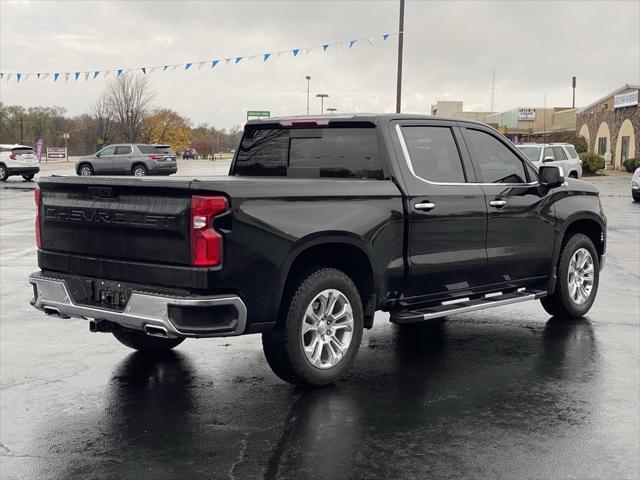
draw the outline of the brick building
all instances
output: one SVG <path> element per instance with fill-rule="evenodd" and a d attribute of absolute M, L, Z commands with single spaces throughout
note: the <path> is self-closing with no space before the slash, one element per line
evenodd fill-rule
<path fill-rule="evenodd" d="M 619 169 L 623 168 L 622 163 L 626 158 L 640 157 L 640 124 L 639 85 L 625 85 L 588 106 L 579 109 L 576 113 L 576 133 L 585 138 L 590 152 L 598 154 L 604 158 L 610 157 L 612 168 Z"/>

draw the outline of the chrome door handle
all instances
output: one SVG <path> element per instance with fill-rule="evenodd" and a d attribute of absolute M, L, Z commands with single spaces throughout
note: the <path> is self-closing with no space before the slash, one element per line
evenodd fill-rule
<path fill-rule="evenodd" d="M 492 200 L 494 201 L 490 201 L 489 204 L 491 207 L 500 208 L 504 207 L 505 206 L 507 202 L 503 200 Z"/>
<path fill-rule="evenodd" d="M 414 209 L 416 210 L 423 211 L 429 211 L 436 207 L 435 203 L 427 202 L 425 203 L 418 203 L 414 205 Z"/>

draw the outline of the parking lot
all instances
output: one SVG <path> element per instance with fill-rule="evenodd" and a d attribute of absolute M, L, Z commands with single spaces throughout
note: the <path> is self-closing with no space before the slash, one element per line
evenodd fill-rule
<path fill-rule="evenodd" d="M 509 479 L 638 478 L 640 443 L 639 393 L 640 389 L 640 204 L 632 203 L 628 176 L 595 177 L 608 218 L 608 254 L 596 303 L 586 319 L 565 323 L 549 318 L 537 301 L 457 316 L 401 331 L 387 321 L 388 315 L 378 312 L 373 329 L 366 332 L 353 370 L 335 386 L 315 391 L 301 391 L 279 380 L 265 363 L 259 336 L 186 341 L 173 352 L 152 358 L 129 351 L 108 334 L 90 334 L 86 321 L 49 318 L 28 306 L 32 293 L 26 276 L 37 269 L 34 233 L 33 185 L 14 177 L 0 187 L 1 306 L 0 341 L 1 376 L 0 471 L 1 479 L 134 478 L 326 478 L 504 478 Z M 179 175 L 225 174 L 228 163 L 182 162 Z M 43 174 L 73 174 L 72 164 L 44 165 Z"/>

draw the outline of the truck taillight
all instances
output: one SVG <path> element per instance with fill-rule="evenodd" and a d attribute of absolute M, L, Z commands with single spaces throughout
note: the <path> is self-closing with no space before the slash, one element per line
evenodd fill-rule
<path fill-rule="evenodd" d="M 36 244 L 38 249 L 41 249 L 42 245 L 41 232 L 41 206 L 42 200 L 40 187 L 36 186 L 34 193 L 34 197 L 36 208 L 35 224 L 35 228 Z"/>
<path fill-rule="evenodd" d="M 154 154 L 150 155 L 146 155 L 151 159 L 156 160 L 159 160 L 163 158 L 163 156 L 161 155 Z"/>
<path fill-rule="evenodd" d="M 223 239 L 222 235 L 213 228 L 213 221 L 215 216 L 228 211 L 228 203 L 225 197 L 217 196 L 213 197 L 201 196 L 192 196 L 191 205 L 191 257 L 193 266 L 219 266 L 222 262 Z"/>

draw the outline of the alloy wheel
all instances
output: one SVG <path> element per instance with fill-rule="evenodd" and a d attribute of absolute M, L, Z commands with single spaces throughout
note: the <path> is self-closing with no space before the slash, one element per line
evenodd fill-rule
<path fill-rule="evenodd" d="M 308 362 L 317 368 L 324 369 L 335 367 L 345 356 L 351 343 L 354 328 L 353 309 L 347 297 L 337 289 L 327 289 L 317 294 L 309 304 L 305 312 L 301 332 L 301 339 L 305 355 Z"/>
<path fill-rule="evenodd" d="M 570 261 L 568 269 L 568 281 L 569 294 L 573 302 L 578 305 L 584 304 L 590 297 L 594 281 L 594 261 L 589 251 L 584 248 L 580 248 L 575 252 Z"/>

